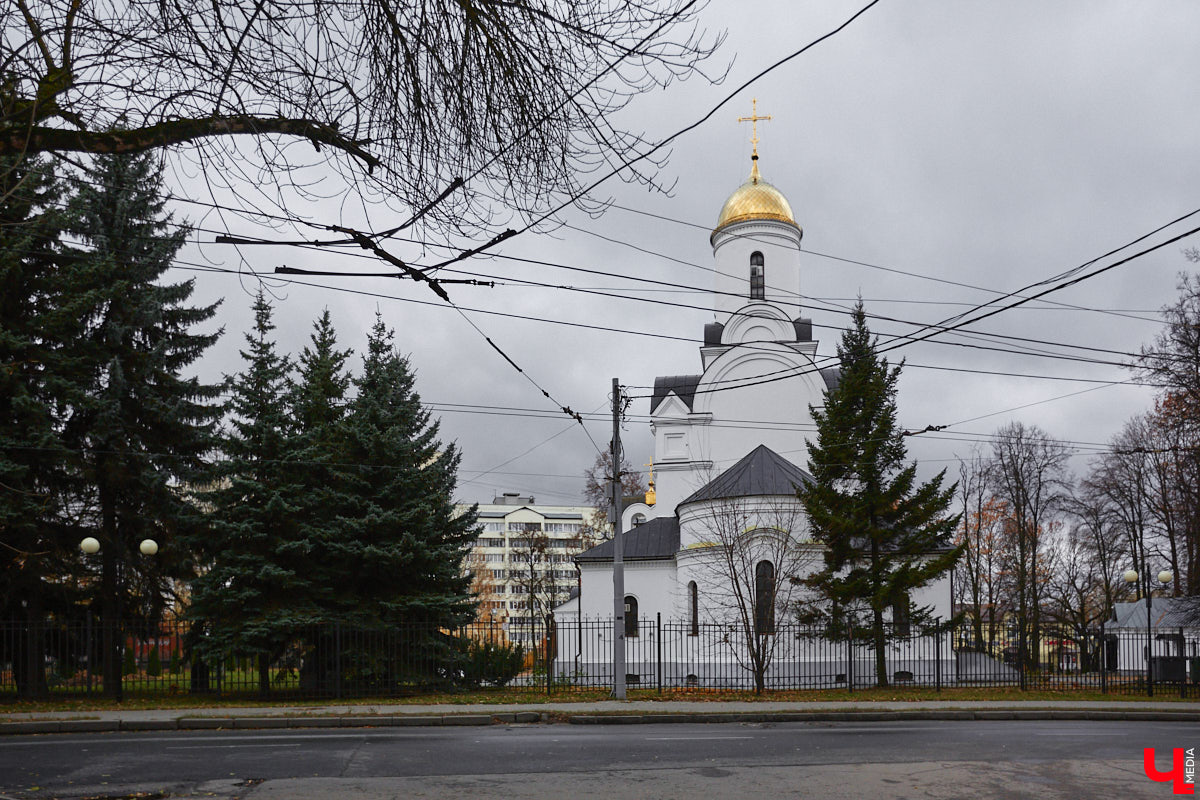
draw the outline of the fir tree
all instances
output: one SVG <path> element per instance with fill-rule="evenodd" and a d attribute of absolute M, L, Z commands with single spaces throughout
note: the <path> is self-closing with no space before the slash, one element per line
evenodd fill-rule
<path fill-rule="evenodd" d="M 163 609 L 167 578 L 181 576 L 187 557 L 171 539 L 196 523 L 197 511 L 179 487 L 193 484 L 203 474 L 205 457 L 213 445 L 213 428 L 219 412 L 212 402 L 220 389 L 182 374 L 220 335 L 193 331 L 215 315 L 216 305 L 189 305 L 193 282 L 160 282 L 186 237 L 186 229 L 174 226 L 161 195 L 162 167 L 150 156 L 97 156 L 86 178 L 75 181 L 72 228 L 87 248 L 62 286 L 68 307 L 83 323 L 82 335 L 69 343 L 79 376 L 64 429 L 64 441 L 75 456 L 88 491 L 77 502 L 94 510 L 95 535 L 101 542 L 100 592 L 106 691 L 119 695 L 119 644 L 114 635 L 119 616 L 156 619 Z M 159 541 L 161 550 L 153 557 L 138 556 L 138 543 L 147 537 Z"/>
<path fill-rule="evenodd" d="M 254 329 L 245 335 L 246 348 L 240 352 L 245 369 L 227 380 L 231 395 L 225 407 L 230 416 L 220 447 L 225 457 L 214 467 L 213 488 L 202 497 L 210 510 L 211 525 L 193 545 L 206 569 L 193 583 L 189 615 L 208 632 L 200 647 L 202 656 L 234 650 L 258 656 L 260 692 L 269 691 L 268 663 L 282 653 L 297 627 L 309 620 L 298 620 L 291 611 L 292 594 L 304 580 L 280 559 L 280 553 L 296 538 L 298 513 L 292 501 L 296 494 L 292 484 L 298 477 L 288 458 L 294 429 L 288 404 L 292 369 L 290 359 L 277 353 L 272 333 L 272 308 L 260 290 L 254 301 Z"/>
<path fill-rule="evenodd" d="M 817 428 L 817 442 L 808 442 L 813 482 L 797 490 L 811 521 L 814 540 L 825 545 L 824 568 L 808 579 L 839 610 L 864 605 L 869 611 L 878 686 L 887 686 L 886 643 L 905 619 L 920 623 L 929 621 L 930 609 L 913 607 L 909 593 L 951 570 L 961 550 L 949 546 L 958 518 L 947 513 L 956 488 L 941 489 L 944 471 L 928 482 L 916 485 L 916 463 L 905 464 L 906 450 L 897 419 L 896 393 L 901 366 L 892 367 L 877 351 L 860 301 L 854 310 L 852 327 L 845 331 L 837 350 L 842 372 L 836 388 L 826 391 L 824 408 L 811 408 Z M 885 612 L 893 612 L 893 627 L 885 626 Z"/>

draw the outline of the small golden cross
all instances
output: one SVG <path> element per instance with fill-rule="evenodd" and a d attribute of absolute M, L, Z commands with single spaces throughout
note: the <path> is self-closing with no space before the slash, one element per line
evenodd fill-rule
<path fill-rule="evenodd" d="M 748 117 L 739 117 L 737 122 L 743 122 L 748 121 L 752 122 L 752 132 L 753 159 L 757 161 L 757 145 L 759 141 L 757 133 L 757 122 L 761 120 L 772 120 L 772 115 L 759 116 L 756 109 L 757 99 L 752 97 L 752 115 Z"/>

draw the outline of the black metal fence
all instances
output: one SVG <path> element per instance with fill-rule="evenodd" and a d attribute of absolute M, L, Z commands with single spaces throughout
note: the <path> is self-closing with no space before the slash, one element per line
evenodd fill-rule
<path fill-rule="evenodd" d="M 721 690 L 754 688 L 759 681 L 766 690 L 840 689 L 851 691 L 886 685 L 935 688 L 1008 687 L 1030 690 L 1079 690 L 1200 697 L 1200 629 L 1145 630 L 1100 628 L 1082 635 L 1053 626 L 1043 627 L 1036 638 L 1026 632 L 1023 649 L 1017 631 L 1000 631 L 982 641 L 969 625 L 955 628 L 885 625 L 885 645 L 878 647 L 869 628 L 833 630 L 824 626 L 778 624 L 771 634 L 746 636 L 739 624 L 694 623 L 650 617 L 627 626 L 625 633 L 626 686 L 659 689 L 691 688 Z M 554 666 L 556 678 L 564 685 L 602 687 L 612 685 L 613 626 L 610 620 L 569 620 L 558 627 Z"/>
<path fill-rule="evenodd" d="M 219 647 L 205 631 L 181 621 L 123 626 L 106 637 L 98 624 L 54 621 L 0 623 L 0 698 L 55 696 L 183 694 L 252 695 L 280 698 L 398 696 L 503 686 L 555 691 L 612 687 L 614 627 L 610 619 L 530 620 L 517 632 L 498 622 L 451 629 L 422 626 L 362 630 L 331 624 L 301 628 L 267 654 L 235 646 Z M 745 636 L 739 626 L 652 618 L 628 620 L 623 631 L 627 686 L 636 689 L 746 690 L 761 684 L 767 690 L 839 689 L 851 691 L 878 686 L 881 674 L 890 686 L 954 687 L 1013 687 L 1030 690 L 1073 690 L 1200 697 L 1200 629 L 1155 630 L 1099 629 L 1083 635 L 1046 626 L 1036 638 L 995 631 L 983 641 L 969 628 L 889 628 L 881 649 L 866 629 L 835 631 L 825 627 L 778 624 L 770 634 Z"/>
<path fill-rule="evenodd" d="M 143 622 L 106 629 L 95 621 L 75 622 L 50 621 L 0 623 L 0 698 L 103 695 L 117 697 L 161 694 L 257 695 L 263 697 L 340 697 L 396 696 L 513 685 L 545 684 L 547 643 L 545 622 L 524 627 L 520 636 L 534 640 L 532 645 L 510 643 L 504 624 L 494 623 L 475 624 L 452 629 L 426 625 L 365 629 L 333 624 L 302 626 L 268 652 L 248 646 L 220 646 L 204 627 L 181 621 L 165 621 L 150 627 Z"/>

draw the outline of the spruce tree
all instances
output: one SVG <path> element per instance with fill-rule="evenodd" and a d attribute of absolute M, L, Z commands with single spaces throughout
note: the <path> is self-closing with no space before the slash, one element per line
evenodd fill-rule
<path fill-rule="evenodd" d="M 77 503 L 93 511 L 94 534 L 101 542 L 100 591 L 106 692 L 120 695 L 119 642 L 115 636 L 119 617 L 155 620 L 163 610 L 167 579 L 181 576 L 189 558 L 172 539 L 197 524 L 198 512 L 183 488 L 201 479 L 219 411 L 213 402 L 220 389 L 183 374 L 220 335 L 194 331 L 214 316 L 217 305 L 191 306 L 192 281 L 173 283 L 161 281 L 188 234 L 164 211 L 161 165 L 150 155 L 97 156 L 86 176 L 74 181 L 72 230 L 86 247 L 61 288 L 70 308 L 83 323 L 82 335 L 68 343 L 79 374 L 63 434 L 87 488 Z M 160 542 L 159 554 L 145 558 L 138 553 L 139 542 L 148 537 Z"/>
<path fill-rule="evenodd" d="M 884 624 L 886 611 L 918 623 L 929 621 L 930 609 L 913 607 L 909 593 L 951 570 L 961 550 L 950 545 L 958 517 L 947 514 L 956 486 L 942 489 L 944 471 L 926 483 L 916 484 L 916 463 L 905 464 L 906 449 L 897 418 L 897 385 L 902 365 L 893 367 L 878 353 L 860 300 L 837 348 L 842 373 L 836 387 L 826 391 L 824 408 L 810 407 L 817 427 L 817 442 L 807 442 L 814 482 L 797 490 L 811 522 L 813 538 L 825 546 L 824 567 L 808 581 L 840 611 L 864 605 L 868 609 L 878 685 L 887 687 L 886 644 L 900 626 Z"/>
<path fill-rule="evenodd" d="M 4 159 L 0 161 L 0 545 L 0 620 L 25 619 L 29 636 L 8 638 L 0 647 L 0 661 L 10 661 L 19 695 L 36 695 L 45 690 L 42 644 L 37 628 L 48 613 L 68 617 L 74 612 L 79 560 L 65 500 L 71 482 L 61 438 L 61 413 L 72 355 L 62 342 L 75 338 L 79 320 L 62 312 L 62 272 L 70 267 L 74 253 L 60 241 L 67 217 L 57 206 L 63 189 L 51 166 L 40 160 Z"/>
<path fill-rule="evenodd" d="M 209 634 L 200 643 L 201 655 L 211 659 L 215 654 L 233 651 L 258 656 L 260 692 L 269 691 L 268 663 L 282 653 L 297 628 L 309 620 L 296 618 L 291 606 L 292 594 L 305 579 L 280 559 L 280 553 L 297 537 L 297 510 L 292 501 L 297 493 L 291 485 L 299 478 L 288 460 L 294 428 L 288 405 L 292 367 L 289 357 L 278 355 L 273 338 L 272 309 L 261 290 L 254 299 L 254 329 L 245 335 L 246 349 L 239 351 L 244 363 L 244 370 L 228 379 L 227 428 L 221 439 L 222 458 L 214 467 L 212 489 L 202 496 L 210 511 L 210 525 L 192 545 L 205 569 L 193 582 L 189 616 Z"/>
<path fill-rule="evenodd" d="M 296 536 L 281 548 L 278 561 L 283 568 L 306 578 L 291 591 L 287 613 L 300 623 L 340 622 L 351 606 L 343 599 L 357 577 L 341 568 L 345 563 L 344 553 L 351 537 L 349 520 L 356 512 L 348 476 L 340 464 L 344 459 L 344 423 L 350 378 L 346 363 L 352 351 L 338 349 L 336 332 L 327 308 L 314 324 L 309 346 L 299 356 L 298 374 L 289 399 L 289 412 L 295 427 L 287 448 L 295 476 L 289 481 L 290 501 L 297 510 Z"/>
<path fill-rule="evenodd" d="M 424 630 L 465 623 L 474 613 L 469 577 L 461 567 L 469 546 L 478 533 L 475 510 L 456 515 L 453 499 L 460 456 L 456 445 L 442 445 L 438 438 L 439 424 L 422 405 L 408 361 L 394 348 L 393 335 L 378 315 L 369 335 L 362 373 L 354 382 L 357 392 L 346 422 L 346 458 L 355 479 L 354 493 L 360 503 L 350 533 L 348 566 L 356 577 L 353 594 L 366 623 L 377 622 L 390 625 L 417 623 Z"/>

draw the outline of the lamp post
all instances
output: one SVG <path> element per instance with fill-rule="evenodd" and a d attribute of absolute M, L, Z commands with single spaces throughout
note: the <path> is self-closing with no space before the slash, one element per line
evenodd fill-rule
<path fill-rule="evenodd" d="M 110 604 L 113 619 L 105 626 L 103 617 L 101 635 L 103 652 L 102 661 L 105 693 L 118 701 L 122 699 L 122 680 L 120 664 L 115 662 L 113 637 L 120 625 L 120 585 L 115 586 L 111 597 L 103 589 L 108 587 L 107 562 L 114 555 L 109 552 L 104 566 L 105 576 L 102 589 L 102 612 L 106 617 L 110 612 Z M 84 556 L 93 556 L 101 551 L 101 543 L 97 538 L 89 536 L 80 541 L 79 547 Z M 158 551 L 158 544 L 152 539 L 146 538 L 139 543 L 139 552 L 147 556 L 154 556 Z M 91 660 L 90 627 L 91 615 L 88 614 L 88 685 L 90 690 L 92 665 Z M 123 636 L 120 645 L 124 645 Z"/>
<path fill-rule="evenodd" d="M 1153 637 L 1152 606 L 1152 589 L 1149 576 L 1147 575 L 1145 588 L 1147 631 L 1146 654 L 1146 671 L 1148 696 L 1153 697 L 1152 649 Z M 1137 584 L 1139 580 L 1139 573 L 1133 569 L 1127 569 L 1123 576 L 1124 581 L 1131 585 Z M 1162 570 L 1156 575 L 1157 579 L 1164 587 L 1172 581 L 1174 575 L 1168 570 Z M 1146 567 L 1144 557 L 1142 565 L 1144 571 Z"/>

